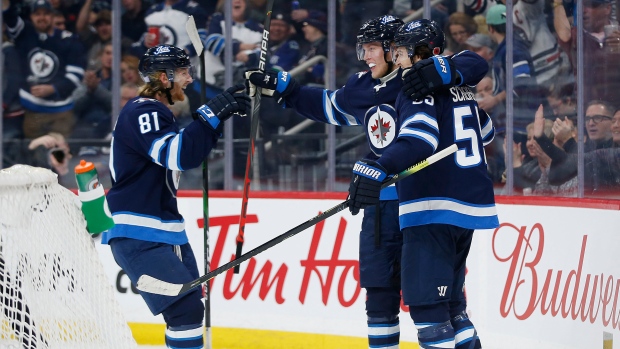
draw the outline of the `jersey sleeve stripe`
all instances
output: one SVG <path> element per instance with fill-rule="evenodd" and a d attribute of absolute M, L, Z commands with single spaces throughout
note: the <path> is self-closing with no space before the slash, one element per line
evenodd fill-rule
<path fill-rule="evenodd" d="M 425 132 L 417 130 L 405 129 L 400 131 L 398 137 L 412 137 L 420 139 L 424 141 L 430 145 L 433 149 L 433 151 L 436 151 L 438 144 L 438 140 L 435 136 Z"/>
<path fill-rule="evenodd" d="M 323 94 L 324 114 L 328 123 L 339 126 L 342 124 L 335 119 L 333 106 L 330 99 L 326 89 L 325 91 L 324 89 Z"/>
<path fill-rule="evenodd" d="M 336 100 L 336 93 L 340 90 L 337 90 L 331 94 L 330 99 L 331 102 L 335 109 L 345 118 L 348 125 L 360 125 L 360 124 L 354 116 L 347 113 L 339 106 Z"/>
<path fill-rule="evenodd" d="M 162 137 L 158 139 L 157 139 L 152 143 L 148 153 L 154 162 L 161 166 L 163 166 L 160 159 L 161 155 L 160 154 L 162 149 L 166 144 L 167 139 L 173 136 L 175 134 L 173 133 L 168 133 Z"/>
<path fill-rule="evenodd" d="M 80 79 L 74 74 L 67 73 L 66 75 L 65 73 L 65 77 L 71 81 L 77 86 L 75 87 L 80 87 L 81 85 L 81 79 Z"/>
<path fill-rule="evenodd" d="M 492 123 L 492 120 L 489 118 L 481 130 L 481 137 L 486 144 L 486 139 L 491 136 L 491 140 L 494 136 L 494 131 Z"/>
<path fill-rule="evenodd" d="M 7 25 L 7 30 L 9 34 L 12 38 L 16 38 L 25 27 L 25 22 L 20 18 L 22 17 L 18 17 L 17 20 L 17 22 L 14 28 L 9 28 Z"/>
<path fill-rule="evenodd" d="M 84 75 L 85 70 L 82 68 L 78 66 L 72 65 L 67 65 L 66 68 L 65 67 L 67 73 L 70 73 L 81 76 Z"/>
<path fill-rule="evenodd" d="M 173 170 L 183 171 L 180 162 L 180 154 L 182 147 L 182 143 L 183 129 L 181 132 L 173 137 L 169 142 L 167 159 L 166 164 L 167 162 L 166 168 Z"/>
<path fill-rule="evenodd" d="M 417 113 L 414 115 L 409 117 L 402 123 L 401 127 L 401 131 L 405 128 L 409 126 L 414 123 L 423 123 L 431 127 L 438 132 L 439 132 L 439 128 L 436 119 L 432 117 L 425 113 Z"/>

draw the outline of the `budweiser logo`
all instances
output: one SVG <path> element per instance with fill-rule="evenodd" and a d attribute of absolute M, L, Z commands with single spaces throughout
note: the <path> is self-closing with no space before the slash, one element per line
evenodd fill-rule
<path fill-rule="evenodd" d="M 587 258 L 587 247 L 588 235 L 582 236 L 580 252 L 574 268 L 569 270 L 544 269 L 540 264 L 545 246 L 545 233 L 542 225 L 538 223 L 529 229 L 525 226 L 519 227 L 505 222 L 494 231 L 492 244 L 494 257 L 500 262 L 510 264 L 500 303 L 499 310 L 502 317 L 513 316 L 520 320 L 527 319 L 536 313 L 547 316 L 567 318 L 583 322 L 596 323 L 599 319 L 604 326 L 619 329 L 620 317 L 618 306 L 618 298 L 620 290 L 620 280 L 615 279 L 613 275 L 583 273 L 584 262 Z M 512 250 L 506 251 L 506 239 L 510 239 L 510 246 L 515 245 Z M 564 238 L 571 239 L 571 235 Z"/>

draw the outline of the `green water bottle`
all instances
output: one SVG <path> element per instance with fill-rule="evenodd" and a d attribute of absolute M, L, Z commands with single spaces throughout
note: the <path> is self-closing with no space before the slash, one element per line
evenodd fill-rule
<path fill-rule="evenodd" d="M 86 220 L 87 225 L 87 229 L 90 234 L 98 234 L 113 227 L 114 223 L 105 197 L 105 193 L 103 187 L 99 183 L 97 172 L 93 163 L 81 160 L 79 165 L 76 166 L 74 170 L 78 187 L 78 196 L 82 204 L 81 208 Z"/>

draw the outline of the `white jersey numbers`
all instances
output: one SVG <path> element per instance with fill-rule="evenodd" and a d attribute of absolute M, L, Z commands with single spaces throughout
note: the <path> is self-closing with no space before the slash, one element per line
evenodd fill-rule
<path fill-rule="evenodd" d="M 473 121 L 477 123 L 477 119 L 472 115 L 470 106 L 468 105 L 463 106 L 455 107 L 453 112 L 454 116 L 455 141 L 469 141 L 471 145 L 471 150 L 467 149 L 459 149 L 456 153 L 456 162 L 461 167 L 469 167 L 479 165 L 481 158 L 477 133 L 473 128 L 465 126 L 465 123 Z M 473 118 L 468 121 L 467 118 Z"/>
<path fill-rule="evenodd" d="M 154 131 L 159 131 L 160 127 L 159 128 L 158 113 L 155 111 L 150 114 L 146 113 L 142 114 L 138 117 L 138 121 L 140 128 L 140 132 L 143 134 L 150 132 L 153 128 L 154 127 Z M 151 127 L 151 122 L 154 125 L 152 126 Z M 152 122 L 150 116 L 152 116 Z"/>

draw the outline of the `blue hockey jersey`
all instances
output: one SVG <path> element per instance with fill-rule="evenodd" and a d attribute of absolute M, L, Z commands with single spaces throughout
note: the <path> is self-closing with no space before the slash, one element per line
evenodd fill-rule
<path fill-rule="evenodd" d="M 394 141 L 398 133 L 398 124 L 394 104 L 402 86 L 402 79 L 400 69 L 395 71 L 380 79 L 374 79 L 369 71 L 360 72 L 351 76 L 343 87 L 334 91 L 315 87 L 301 86 L 286 97 L 286 104 L 295 108 L 298 113 L 309 119 L 339 126 L 352 126 L 363 125 L 366 132 L 368 144 L 372 152 L 365 157 L 375 161 Z M 462 85 L 474 86 L 484 77 L 488 70 L 488 63 L 480 56 L 470 51 L 463 51 L 451 57 L 461 77 Z M 395 187 L 391 186 L 381 191 L 381 200 L 392 200 L 397 199 Z"/>
<path fill-rule="evenodd" d="M 448 224 L 470 229 L 483 229 L 494 228 L 499 225 L 495 206 L 492 182 L 487 173 L 487 166 L 483 146 L 492 140 L 494 131 L 489 116 L 478 108 L 474 93 L 470 87 L 462 86 L 428 96 L 422 101 L 414 101 L 403 95 L 399 95 L 396 105 L 400 127 L 396 142 L 384 152 L 378 162 L 391 174 L 396 174 L 421 161 L 438 151 L 446 148 L 455 143 L 458 147 L 457 152 L 408 177 L 397 183 L 399 199 L 399 216 L 401 228 L 436 223 Z"/>
<path fill-rule="evenodd" d="M 184 227 L 184 221 L 177 208 L 176 194 L 181 171 L 198 167 L 215 145 L 221 133 L 197 120 L 191 123 L 184 129 L 180 130 L 171 111 L 162 103 L 153 99 L 139 97 L 129 101 L 121 112 L 113 132 L 109 165 L 113 184 L 107 196 L 107 200 L 115 223 L 114 227 L 103 234 L 102 243 L 106 243 L 113 238 L 126 237 L 142 240 L 180 245 L 188 242 Z"/>
<path fill-rule="evenodd" d="M 26 75 L 21 86 L 12 86 L 19 89 L 20 102 L 23 107 L 34 112 L 47 113 L 56 113 L 72 110 L 74 103 L 72 95 L 75 89 L 80 86 L 83 78 L 86 61 L 83 45 L 75 35 L 68 31 L 54 29 L 51 35 L 44 33 L 39 33 L 30 22 L 25 22 L 17 15 L 15 7 L 11 6 L 8 10 L 3 12 L 3 18 L 7 27 L 7 32 L 14 41 L 16 47 L 20 53 L 22 70 Z M 30 86 L 48 84 L 54 87 L 55 93 L 45 97 L 37 97 L 30 93 Z"/>

